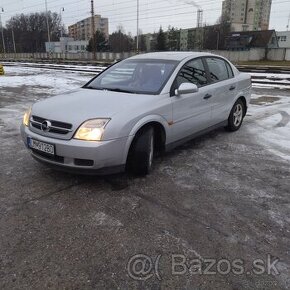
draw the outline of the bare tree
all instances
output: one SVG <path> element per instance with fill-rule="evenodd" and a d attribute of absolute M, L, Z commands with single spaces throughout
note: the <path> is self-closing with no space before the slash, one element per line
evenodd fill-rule
<path fill-rule="evenodd" d="M 45 52 L 45 43 L 47 40 L 47 34 L 46 17 L 48 17 L 48 22 L 49 24 L 51 41 L 57 41 L 61 35 L 61 31 L 65 32 L 64 31 L 64 27 L 62 23 L 60 15 L 49 11 L 47 15 L 43 12 L 39 13 L 23 14 L 15 15 L 8 21 L 6 26 L 8 31 L 14 31 L 16 46 L 18 52 Z"/>
<path fill-rule="evenodd" d="M 115 52 L 128 52 L 133 50 L 133 47 L 134 41 L 131 35 L 129 33 L 128 35 L 126 34 L 124 29 L 122 26 L 118 26 L 117 29 L 117 31 L 113 32 L 109 37 L 109 43 L 110 51 Z"/>

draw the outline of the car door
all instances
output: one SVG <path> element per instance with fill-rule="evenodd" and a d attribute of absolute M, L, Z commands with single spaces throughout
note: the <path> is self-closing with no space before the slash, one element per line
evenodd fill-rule
<path fill-rule="evenodd" d="M 220 123 L 228 119 L 233 103 L 236 93 L 236 83 L 232 68 L 229 63 L 225 60 L 221 58 L 215 57 L 207 57 L 205 58 L 208 69 L 210 75 L 211 83 L 208 87 L 213 93 L 211 98 L 212 106 L 212 123 L 216 124 Z"/>
<path fill-rule="evenodd" d="M 172 127 L 173 139 L 176 141 L 187 137 L 205 129 L 210 126 L 211 120 L 211 106 L 209 101 L 210 95 L 207 88 L 208 82 L 208 76 L 202 58 L 196 58 L 188 62 L 182 67 L 177 76 L 171 90 L 173 109 L 173 123 Z M 192 83 L 198 85 L 199 92 L 175 96 L 174 91 L 183 83 Z"/>

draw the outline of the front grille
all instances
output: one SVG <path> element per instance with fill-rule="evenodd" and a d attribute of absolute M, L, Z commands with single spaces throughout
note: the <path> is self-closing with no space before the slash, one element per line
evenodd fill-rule
<path fill-rule="evenodd" d="M 34 114 L 31 118 L 30 123 L 31 121 L 31 126 L 39 130 L 42 130 L 42 123 L 46 121 L 48 121 L 51 123 L 51 127 L 50 128 L 47 132 L 58 134 L 67 134 L 72 131 L 72 124 L 62 122 L 53 120 L 48 120 L 38 116 L 34 116 Z"/>

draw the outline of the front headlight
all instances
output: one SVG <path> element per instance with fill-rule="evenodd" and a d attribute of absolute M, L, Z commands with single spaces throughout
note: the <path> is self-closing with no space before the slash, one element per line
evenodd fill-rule
<path fill-rule="evenodd" d="M 111 119 L 94 119 L 85 122 L 80 126 L 76 133 L 74 137 L 76 139 L 90 141 L 101 141 L 104 131 L 105 127 L 110 120 Z"/>
<path fill-rule="evenodd" d="M 23 124 L 28 127 L 29 125 L 31 113 L 31 108 L 29 108 L 25 113 L 23 117 Z"/>

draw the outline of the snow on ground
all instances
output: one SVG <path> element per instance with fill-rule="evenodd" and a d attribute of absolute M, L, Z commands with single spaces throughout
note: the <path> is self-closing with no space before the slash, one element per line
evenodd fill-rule
<path fill-rule="evenodd" d="M 290 80 L 290 74 L 286 74 L 270 73 L 258 73 L 254 72 L 256 73 L 249 73 L 251 76 L 260 77 L 262 78 L 263 77 L 267 79 L 281 79 Z"/>
<path fill-rule="evenodd" d="M 287 89 L 288 91 L 290 88 L 290 82 L 289 85 L 282 85 L 276 84 L 278 85 L 268 84 L 266 82 L 262 84 L 259 84 L 253 83 L 253 88 L 262 89 L 266 89 L 273 90 L 271 89 L 283 90 Z"/>
<path fill-rule="evenodd" d="M 23 62 L 19 63 L 15 62 L 3 62 L 4 66 L 6 64 L 10 66 L 12 65 L 15 66 L 36 66 L 40 66 L 42 67 L 47 66 L 52 67 L 50 66 L 61 68 L 72 68 L 79 69 L 96 70 L 102 70 L 107 67 L 105 66 L 99 66 L 85 65 L 81 65 L 63 64 L 58 64 L 40 63 L 27 63 Z"/>
<path fill-rule="evenodd" d="M 34 68 L 18 67 L 10 67 L 5 66 L 5 75 L 0 77 L 0 135 L 5 138 L 16 135 L 18 134 L 23 114 L 25 110 L 35 102 L 50 96 L 59 94 L 74 90 L 82 86 L 94 76 L 94 74 L 68 72 Z"/>
<path fill-rule="evenodd" d="M 44 69 L 11 66 L 13 67 L 5 67 L 6 76 L 0 76 L 0 130 L 5 127 L 2 133 L 8 136 L 17 132 L 24 110 L 36 101 L 40 100 L 49 96 L 64 93 L 79 88 L 94 76 L 93 74 Z M 252 99 L 252 104 L 249 109 L 245 124 L 255 140 L 273 153 L 290 161 L 290 98 L 285 92 L 284 96 L 282 90 L 277 91 L 268 89 L 265 94 L 253 94 Z M 268 87 L 273 89 L 273 86 Z"/>
<path fill-rule="evenodd" d="M 7 87 L 11 88 L 15 88 L 25 86 L 30 86 L 34 88 L 39 87 L 41 92 L 41 88 L 46 88 L 46 93 L 51 94 L 57 94 L 61 93 L 78 88 L 82 85 L 86 83 L 94 74 L 80 74 L 72 72 L 67 72 L 34 68 L 18 67 L 11 67 L 7 66 L 9 67 L 5 67 L 5 75 L 0 77 L 0 87 L 3 88 Z"/>
<path fill-rule="evenodd" d="M 290 89 L 290 74 L 261 73 L 249 73 L 253 78 L 254 76 L 253 82 L 254 80 L 253 87 L 256 88 L 263 88 L 274 89 L 272 88 L 279 89 Z M 259 81 L 264 83 L 255 83 L 255 81 Z M 275 82 L 277 84 L 272 84 L 271 82 Z"/>
<path fill-rule="evenodd" d="M 262 95 L 252 94 L 252 104 L 248 112 L 249 118 L 256 124 L 253 126 L 249 126 L 248 129 L 256 138 L 258 142 L 264 146 L 273 153 L 285 159 L 290 160 L 290 97 L 281 95 L 272 96 L 270 95 Z"/>

